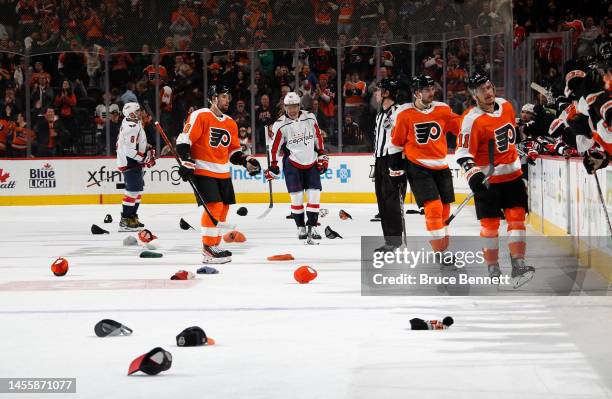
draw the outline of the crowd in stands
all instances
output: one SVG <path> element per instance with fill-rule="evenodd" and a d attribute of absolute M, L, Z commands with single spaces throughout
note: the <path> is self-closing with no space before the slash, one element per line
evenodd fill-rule
<path fill-rule="evenodd" d="M 456 113 L 463 113 L 469 102 L 465 81 L 472 70 L 481 70 L 491 75 L 496 82 L 502 82 L 506 46 L 501 34 L 474 37 L 471 45 L 462 37 L 448 41 L 445 48 L 438 42 L 422 42 L 411 52 L 410 36 L 422 32 L 464 32 L 466 37 L 477 30 L 496 30 L 503 22 L 504 7 L 510 9 L 506 1 L 459 0 L 378 1 L 372 0 L 173 0 L 161 1 L 127 0 L 0 0 L 0 156 L 25 157 L 29 145 L 33 156 L 106 155 L 108 142 L 112 154 L 124 104 L 133 101 L 149 104 L 170 136 L 177 136 L 189 111 L 206 105 L 205 87 L 222 83 L 232 88 L 232 104 L 228 113 L 237 121 L 244 150 L 261 153 L 265 147 L 267 128 L 283 111 L 282 100 L 287 91 L 299 92 L 303 108 L 316 114 L 328 147 L 349 152 L 371 152 L 373 119 L 378 108 L 374 94 L 378 80 L 391 75 L 410 76 L 413 72 L 430 74 L 438 83 L 438 99 L 447 101 Z M 595 51 L 599 38 L 608 35 L 608 2 L 589 0 L 578 2 L 551 0 L 544 3 L 533 0 L 513 0 L 516 47 L 531 33 L 571 30 L 577 55 L 587 55 Z M 558 64 L 556 43 L 541 43 L 538 54 L 549 85 L 562 90 L 563 66 Z"/>

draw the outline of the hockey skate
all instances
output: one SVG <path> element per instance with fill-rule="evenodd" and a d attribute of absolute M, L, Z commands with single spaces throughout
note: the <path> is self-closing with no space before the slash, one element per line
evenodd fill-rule
<path fill-rule="evenodd" d="M 141 229 L 140 224 L 133 218 L 135 217 L 126 217 L 122 216 L 119 225 L 119 227 L 118 231 L 121 232 L 133 232 L 138 231 Z"/>
<path fill-rule="evenodd" d="M 307 229 L 307 236 L 305 244 L 310 245 L 319 245 L 319 243 L 314 241 L 315 240 L 319 240 L 322 238 L 321 237 L 316 230 L 314 226 L 308 226 Z"/>
<path fill-rule="evenodd" d="M 512 269 L 511 276 L 513 280 L 513 288 L 516 289 L 522 286 L 530 281 L 534 276 L 535 272 L 535 268 L 531 266 L 526 266 L 524 258 L 511 258 Z"/>
<path fill-rule="evenodd" d="M 446 251 L 441 253 L 439 265 L 440 265 L 440 270 L 443 271 L 450 272 L 448 271 L 453 272 L 458 270 L 457 266 L 455 264 L 455 257 L 453 253 L 448 251 Z"/>
<path fill-rule="evenodd" d="M 138 214 L 136 214 L 132 217 L 137 225 L 141 228 L 145 227 L 145 225 L 141 222 L 139 220 Z"/>
<path fill-rule="evenodd" d="M 221 250 L 218 246 L 213 246 L 203 245 L 203 249 L 202 252 L 203 256 L 202 263 L 207 264 L 222 264 L 226 263 L 231 262 L 231 252 L 225 250 Z"/>
<path fill-rule="evenodd" d="M 496 264 L 492 264 L 488 265 L 488 269 L 489 277 L 492 278 L 497 278 L 501 277 L 501 273 L 502 274 L 498 263 L 494 263 Z"/>
<path fill-rule="evenodd" d="M 379 222 L 381 221 L 381 217 L 380 213 L 377 213 L 374 217 L 369 220 L 372 222 Z"/>
<path fill-rule="evenodd" d="M 321 240 L 322 238 L 322 237 L 318 232 L 314 226 L 310 227 L 309 225 L 309 230 L 311 230 L 311 234 L 313 239 L 317 240 Z"/>
<path fill-rule="evenodd" d="M 303 240 L 307 238 L 308 234 L 307 235 L 307 230 L 305 226 L 299 226 L 298 229 L 298 239 Z"/>
<path fill-rule="evenodd" d="M 388 244 L 386 244 L 376 249 L 375 248 L 374 252 L 384 252 L 382 253 L 390 252 L 394 252 L 399 246 Z"/>

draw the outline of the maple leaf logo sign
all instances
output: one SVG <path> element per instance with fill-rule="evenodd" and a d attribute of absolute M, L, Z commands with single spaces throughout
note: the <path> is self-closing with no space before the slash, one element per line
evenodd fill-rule
<path fill-rule="evenodd" d="M 8 172 L 4 173 L 3 169 L 0 169 L 0 183 L 4 183 L 10 176 L 10 174 Z"/>

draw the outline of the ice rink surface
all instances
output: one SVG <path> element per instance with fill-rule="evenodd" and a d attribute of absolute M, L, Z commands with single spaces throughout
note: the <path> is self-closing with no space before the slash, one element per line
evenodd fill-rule
<path fill-rule="evenodd" d="M 225 245 L 234 252 L 233 263 L 218 266 L 220 275 L 199 275 L 192 281 L 169 281 L 169 277 L 180 269 L 195 271 L 201 262 L 199 232 L 179 230 L 179 218 L 184 217 L 195 226 L 199 226 L 199 212 L 194 205 L 144 205 L 139 212 L 142 221 L 158 236 L 162 259 L 140 259 L 136 247 L 122 247 L 122 239 L 130 233 L 117 233 L 120 205 L 17 207 L 0 207 L 0 354 L 0 377 L 77 377 L 77 394 L 0 394 L 0 399 L 13 397 L 124 398 L 448 398 L 491 399 L 612 398 L 612 297 L 363 297 L 360 292 L 360 236 L 379 234 L 380 224 L 370 222 L 376 206 L 357 204 L 323 204 L 331 212 L 319 221 L 340 233 L 345 239 L 322 240 L 320 246 L 306 246 L 296 239 L 294 221 L 285 219 L 289 204 L 278 204 L 264 220 L 256 219 L 265 206 L 248 204 L 249 215 L 238 217 L 233 206 L 229 217 L 247 237 L 247 243 Z M 126 375 L 131 360 L 159 345 L 173 354 L 173 368 L 157 376 Z M 200 325 L 218 344 L 214 346 L 178 348 L 174 337 L 186 327 Z M 92 330 L 96 322 L 111 317 L 135 330 L 130 337 L 97 338 Z M 451 314 L 456 324 L 446 331 L 410 331 L 410 318 L 440 318 Z M 455 222 L 454 234 L 479 234 L 473 210 L 468 208 Z M 298 265 L 309 265 L 319 272 L 318 278 L 306 286 L 295 283 L 292 272 Z M 70 260 L 70 270 L 65 277 L 51 275 L 50 263 L 60 255 Z M 407 215 L 408 234 L 423 234 L 423 216 Z M 297 260 L 288 262 L 267 262 L 266 256 L 291 252 Z M 111 231 L 109 235 L 91 235 L 92 222 Z M 340 207 L 352 214 L 353 220 L 339 220 Z M 107 212 L 115 219 L 112 225 L 102 223 Z"/>

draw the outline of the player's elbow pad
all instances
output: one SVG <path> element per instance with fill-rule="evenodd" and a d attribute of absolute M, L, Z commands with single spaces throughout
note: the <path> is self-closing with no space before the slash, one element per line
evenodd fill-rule
<path fill-rule="evenodd" d="M 247 156 L 241 151 L 238 151 L 231 155 L 231 156 L 229 160 L 232 164 L 237 165 L 244 166 L 246 167 Z"/>
<path fill-rule="evenodd" d="M 191 154 L 190 153 L 191 147 L 189 144 L 183 143 L 181 144 L 177 144 L 176 146 L 176 150 L 179 156 L 182 160 L 186 160 L 191 158 Z"/>

